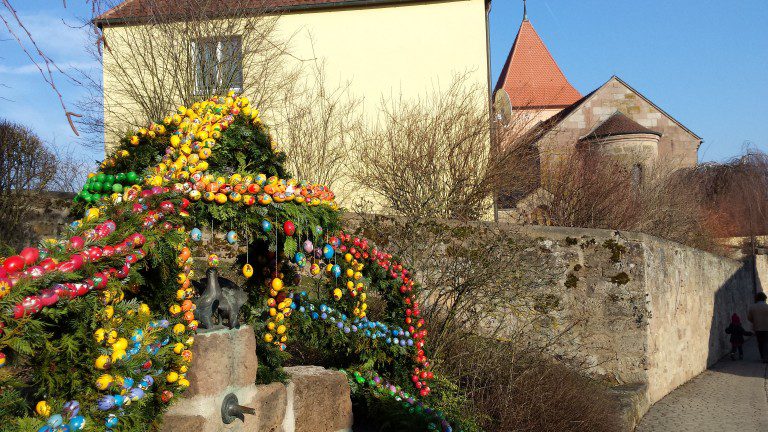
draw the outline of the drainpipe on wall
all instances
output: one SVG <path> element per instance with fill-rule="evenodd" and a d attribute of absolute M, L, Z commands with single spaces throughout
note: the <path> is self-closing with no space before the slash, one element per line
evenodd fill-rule
<path fill-rule="evenodd" d="M 486 15 L 485 19 L 486 33 L 486 50 L 487 72 L 487 85 L 488 93 L 487 97 L 488 105 L 488 112 L 489 116 L 488 120 L 489 128 L 489 151 L 492 150 L 493 140 L 492 136 L 493 132 L 493 105 L 492 82 L 491 60 L 490 45 L 490 28 L 489 21 L 491 9 L 492 7 L 491 0 L 487 0 L 486 5 Z M 494 191 L 492 199 L 493 215 L 493 219 L 496 224 L 499 220 L 498 213 L 498 198 L 497 191 Z"/>

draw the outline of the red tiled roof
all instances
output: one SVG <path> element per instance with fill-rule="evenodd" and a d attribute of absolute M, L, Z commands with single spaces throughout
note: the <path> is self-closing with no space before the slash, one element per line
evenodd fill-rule
<path fill-rule="evenodd" d="M 155 17 L 159 16 L 170 17 L 182 16 L 189 12 L 199 13 L 199 8 L 202 3 L 209 10 L 205 13 L 213 17 L 230 15 L 235 11 L 244 12 L 250 10 L 257 12 L 281 12 L 308 9 L 343 7 L 367 6 L 396 3 L 441 1 L 445 0 L 218 0 L 214 1 L 188 0 L 126 0 L 97 17 L 94 21 L 97 25 L 112 24 L 127 24 L 140 22 L 151 16 Z"/>
<path fill-rule="evenodd" d="M 546 108 L 565 107 L 574 103 L 580 99 L 581 95 L 568 81 L 536 32 L 530 22 L 526 19 L 522 23 L 505 65 L 497 83 L 496 90 L 504 89 L 509 96 L 513 107 L 517 108 L 524 107 Z"/>
<path fill-rule="evenodd" d="M 651 134 L 661 136 L 661 133 L 645 127 L 641 125 L 621 112 L 617 111 L 588 134 L 585 137 L 585 139 L 599 138 L 611 136 L 634 134 Z"/>

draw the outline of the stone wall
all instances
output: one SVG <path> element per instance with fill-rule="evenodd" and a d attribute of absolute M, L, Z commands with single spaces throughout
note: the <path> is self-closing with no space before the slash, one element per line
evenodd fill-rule
<path fill-rule="evenodd" d="M 577 322 L 569 337 L 564 339 L 563 350 L 576 347 L 590 366 L 591 373 L 614 382 L 619 390 L 633 389 L 634 394 L 629 421 L 636 421 L 647 411 L 648 407 L 682 384 L 699 374 L 726 354 L 730 348 L 725 330 L 732 313 L 739 313 L 744 320 L 747 308 L 753 299 L 753 275 L 750 265 L 643 234 L 604 230 L 578 229 L 533 226 L 517 228 L 525 236 L 535 238 L 555 270 L 561 274 L 560 284 L 552 290 L 560 294 L 562 302 L 560 316 L 564 322 Z"/>

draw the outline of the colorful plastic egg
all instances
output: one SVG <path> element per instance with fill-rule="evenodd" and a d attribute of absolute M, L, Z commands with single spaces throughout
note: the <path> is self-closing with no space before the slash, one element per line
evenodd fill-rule
<path fill-rule="evenodd" d="M 269 221 L 265 219 L 261 221 L 261 224 L 262 230 L 266 233 L 270 232 L 272 228 L 272 223 Z"/>
<path fill-rule="evenodd" d="M 334 255 L 334 248 L 329 244 L 325 244 L 323 247 L 322 252 L 323 250 L 323 256 L 327 259 L 331 259 Z"/>
<path fill-rule="evenodd" d="M 242 271 L 243 275 L 247 278 L 249 278 L 253 275 L 254 271 L 253 267 L 249 264 L 245 264 L 243 267 Z"/>
<path fill-rule="evenodd" d="M 286 236 L 293 236 L 296 230 L 295 224 L 291 221 L 289 220 L 284 223 L 283 228 L 284 232 Z"/>

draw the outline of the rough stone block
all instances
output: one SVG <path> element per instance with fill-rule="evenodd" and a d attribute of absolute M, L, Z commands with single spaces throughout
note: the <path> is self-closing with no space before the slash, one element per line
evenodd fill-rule
<path fill-rule="evenodd" d="M 239 329 L 231 330 L 221 330 L 199 333 L 195 338 L 195 343 L 192 348 L 193 356 L 193 363 L 188 374 L 190 385 L 184 396 L 190 398 L 200 395 L 214 395 L 220 393 L 230 386 L 247 386 L 255 383 L 258 362 L 255 351 L 255 336 L 251 327 L 244 326 Z"/>
<path fill-rule="evenodd" d="M 283 432 L 282 426 L 285 415 L 287 399 L 287 393 L 285 385 L 281 383 L 272 383 L 270 384 L 257 386 L 257 393 L 248 406 L 256 408 L 258 419 L 256 423 L 258 424 L 257 430 L 261 432 Z"/>
<path fill-rule="evenodd" d="M 168 415 L 164 416 L 162 425 L 159 432 L 190 431 L 203 431 L 206 427 L 207 422 L 205 417 L 200 415 L 192 415 L 188 416 L 182 415 Z"/>
<path fill-rule="evenodd" d="M 352 406 L 350 396 L 350 388 L 345 375 L 341 372 L 328 370 L 317 366 L 298 366 L 286 368 L 285 371 L 290 375 L 293 388 L 293 411 L 295 419 L 295 432 L 332 432 L 351 429 L 352 423 Z"/>

